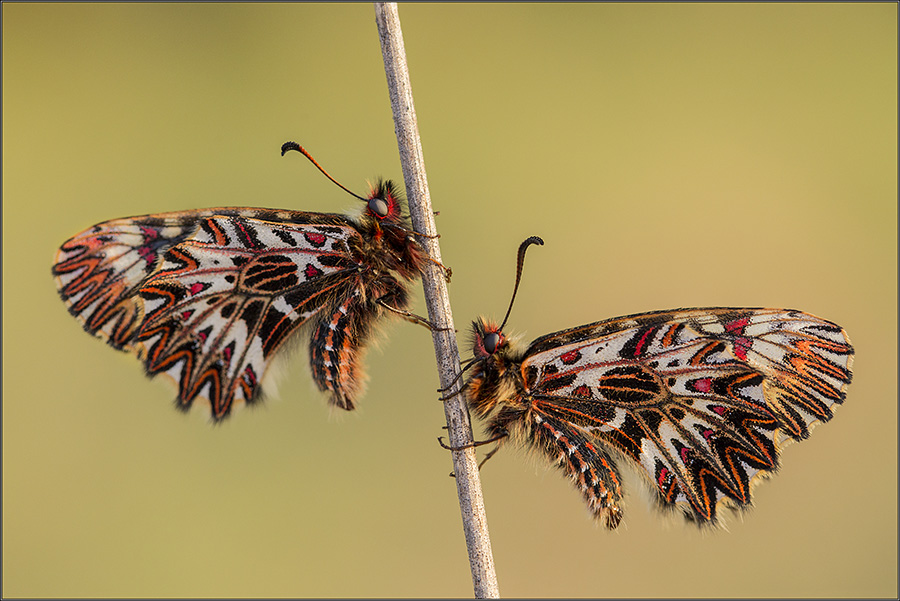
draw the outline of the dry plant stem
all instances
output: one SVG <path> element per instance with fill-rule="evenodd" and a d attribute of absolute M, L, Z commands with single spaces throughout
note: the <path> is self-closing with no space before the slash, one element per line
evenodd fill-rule
<path fill-rule="evenodd" d="M 423 234 L 434 236 L 436 231 L 427 182 L 421 143 L 419 136 L 397 7 L 395 3 L 375 3 L 376 17 L 393 111 L 397 138 L 413 228 Z M 479 598 L 497 598 L 499 594 L 483 501 L 475 448 L 451 451 L 472 576 L 475 596 Z M 422 277 L 429 320 L 439 328 L 449 328 L 449 332 L 435 329 L 432 333 L 442 388 L 452 386 L 445 394 L 457 392 L 462 384 L 456 377 L 461 368 L 444 272 L 437 265 L 427 264 Z M 444 404 L 451 446 L 456 448 L 473 443 L 470 417 L 462 396 L 458 394 Z M 437 237 L 417 237 L 434 261 L 442 260 Z"/>

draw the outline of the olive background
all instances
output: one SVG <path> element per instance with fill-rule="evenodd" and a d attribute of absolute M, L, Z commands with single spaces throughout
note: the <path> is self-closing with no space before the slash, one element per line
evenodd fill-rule
<path fill-rule="evenodd" d="M 400 4 L 400 14 L 443 257 L 454 273 L 449 293 L 465 356 L 469 324 L 478 313 L 501 319 L 512 291 L 516 245 L 537 234 L 547 245 L 531 249 L 508 329 L 527 341 L 547 333 L 628 313 L 693 306 L 787 307 L 810 312 L 845 326 L 857 351 L 854 382 L 836 418 L 784 452 L 780 473 L 756 489 L 754 510 L 726 518 L 726 530 L 703 530 L 655 510 L 638 475 L 626 470 L 626 522 L 614 533 L 593 522 L 574 487 L 543 461 L 512 447 L 496 455 L 481 472 L 500 590 L 506 596 L 701 597 L 897 597 L 897 8 L 896 4 Z M 252 206 L 328 212 L 358 210 L 359 203 L 329 182 L 299 155 L 278 156 L 283 141 L 298 140 L 345 186 L 362 194 L 375 177 L 402 178 L 372 4 L 3 4 L 3 597 L 337 596 L 471 596 L 472 588 L 449 454 L 436 444 L 444 423 L 430 334 L 419 326 L 393 319 L 365 359 L 370 387 L 353 415 L 331 412 L 311 381 L 303 342 L 284 362 L 266 403 L 213 426 L 201 407 L 186 415 L 172 409 L 173 387 L 145 378 L 138 361 L 87 336 L 58 299 L 49 269 L 56 249 L 65 239 L 102 220 L 140 214 L 216 206 Z M 418 282 L 412 309 L 426 312 Z"/>

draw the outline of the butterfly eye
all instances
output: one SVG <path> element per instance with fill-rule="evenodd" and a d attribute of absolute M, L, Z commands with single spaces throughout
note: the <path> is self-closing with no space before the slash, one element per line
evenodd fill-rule
<path fill-rule="evenodd" d="M 483 340 L 483 343 L 485 350 L 488 354 L 492 354 L 496 351 L 498 346 L 500 342 L 500 334 L 495 332 L 491 332 L 486 335 Z"/>
<path fill-rule="evenodd" d="M 383 218 L 387 216 L 389 211 L 387 202 L 381 198 L 376 197 L 368 200 L 368 209 L 374 214 L 378 217 Z"/>

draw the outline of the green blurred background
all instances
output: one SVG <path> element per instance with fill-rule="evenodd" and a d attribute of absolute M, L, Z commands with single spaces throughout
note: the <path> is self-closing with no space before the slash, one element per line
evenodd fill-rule
<path fill-rule="evenodd" d="M 484 467 L 482 478 L 501 592 L 507 596 L 700 597 L 897 596 L 897 9 L 891 4 L 750 4 L 400 5 L 400 12 L 444 261 L 454 269 L 451 297 L 462 344 L 469 321 L 480 312 L 501 318 L 511 291 L 516 245 L 528 235 L 542 235 L 547 246 L 531 251 L 510 328 L 530 338 L 624 313 L 688 306 L 771 306 L 803 309 L 844 325 L 856 346 L 855 380 L 835 419 L 786 451 L 780 474 L 757 489 L 755 510 L 730 520 L 728 531 L 705 532 L 654 512 L 633 473 L 627 476 L 626 522 L 613 534 L 594 524 L 570 483 L 524 453 L 505 450 Z M 235 204 L 333 212 L 356 204 L 297 156 L 279 157 L 282 142 L 297 139 L 346 185 L 360 192 L 377 175 L 402 179 L 372 5 L 368 4 L 3 4 L 3 597 L 204 596 L 470 596 L 472 590 L 449 456 L 435 441 L 444 424 L 430 335 L 422 328 L 400 321 L 367 357 L 370 388 L 355 415 L 331 415 L 309 378 L 305 348 L 294 354 L 268 403 L 213 428 L 203 411 L 177 413 L 168 384 L 145 379 L 138 361 L 85 335 L 58 300 L 49 269 L 55 250 L 66 238 L 101 220 L 146 213 Z M 426 311 L 418 286 L 414 309 Z"/>

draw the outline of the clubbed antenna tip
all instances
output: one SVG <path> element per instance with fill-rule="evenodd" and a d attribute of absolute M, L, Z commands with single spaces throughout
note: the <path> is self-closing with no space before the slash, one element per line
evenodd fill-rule
<path fill-rule="evenodd" d="M 281 148 L 281 156 L 284 156 L 288 151 L 293 150 L 303 154 L 308 159 L 330 180 L 339 187 L 353 196 L 364 202 L 368 202 L 368 199 L 362 197 L 354 193 L 341 184 L 326 172 L 311 155 L 309 152 L 297 143 L 292 141 L 288 141 L 283 144 Z"/>
<path fill-rule="evenodd" d="M 294 150 L 302 153 L 307 156 L 308 156 L 305 150 L 297 143 L 292 141 L 288 141 L 283 144 L 281 148 L 281 156 L 283 156 L 290 150 Z"/>
<path fill-rule="evenodd" d="M 532 236 L 523 241 L 519 247 L 517 257 L 517 267 L 515 284 L 511 300 L 505 317 L 499 329 L 502 330 L 506 324 L 512 309 L 521 278 L 523 267 L 525 254 L 528 247 L 533 244 L 540 245 L 544 245 L 544 241 L 539 236 Z"/>

